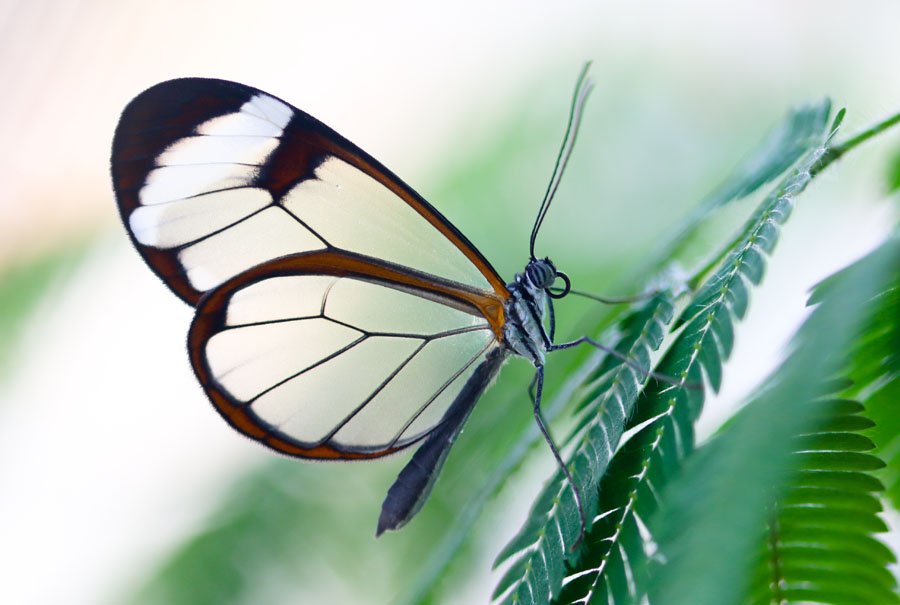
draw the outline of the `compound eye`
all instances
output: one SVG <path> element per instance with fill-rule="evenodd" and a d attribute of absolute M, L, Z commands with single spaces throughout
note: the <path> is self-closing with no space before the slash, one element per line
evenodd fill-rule
<path fill-rule="evenodd" d="M 556 271 L 552 264 L 544 260 L 534 260 L 527 265 L 525 273 L 530 283 L 535 287 L 541 289 L 549 288 L 555 280 L 556 276 Z"/>
<path fill-rule="evenodd" d="M 553 285 L 557 276 L 557 271 L 553 263 L 547 258 L 545 258 L 541 266 L 542 272 L 542 282 L 541 287 L 545 289 Z"/>
<path fill-rule="evenodd" d="M 556 280 L 556 272 L 550 266 L 545 266 L 544 279 L 543 286 L 546 288 L 550 287 Z"/>

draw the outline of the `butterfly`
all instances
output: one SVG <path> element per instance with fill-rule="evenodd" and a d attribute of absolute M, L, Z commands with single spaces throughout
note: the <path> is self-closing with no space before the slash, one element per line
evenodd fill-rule
<path fill-rule="evenodd" d="M 403 527 L 422 507 L 452 446 L 476 402 L 511 355 L 523 356 L 537 368 L 531 388 L 535 418 L 580 502 L 580 496 L 539 413 L 546 353 L 586 342 L 603 347 L 587 338 L 556 345 L 552 300 L 570 293 L 570 279 L 548 259 L 534 256 L 535 241 L 575 142 L 583 107 L 592 87 L 585 64 L 577 83 L 563 145 L 531 234 L 530 257 L 524 270 L 507 284 L 474 245 L 435 208 L 370 155 L 316 119 L 275 96 L 243 84 L 215 79 L 187 78 L 159 83 L 140 94 L 125 107 L 114 135 L 110 170 L 119 211 L 130 239 L 147 264 L 177 296 L 196 309 L 187 342 L 192 369 L 216 410 L 236 431 L 284 455 L 310 460 L 364 460 L 418 448 L 390 489 L 383 504 L 376 535 Z"/>

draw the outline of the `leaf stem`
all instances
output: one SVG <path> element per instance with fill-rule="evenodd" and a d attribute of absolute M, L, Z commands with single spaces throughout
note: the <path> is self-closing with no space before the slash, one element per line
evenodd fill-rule
<path fill-rule="evenodd" d="M 840 144 L 828 147 L 825 153 L 815 165 L 810 170 L 811 174 L 814 175 L 821 171 L 833 162 L 841 157 L 847 152 L 860 144 L 900 123 L 900 111 L 882 121 L 861 132 Z"/>

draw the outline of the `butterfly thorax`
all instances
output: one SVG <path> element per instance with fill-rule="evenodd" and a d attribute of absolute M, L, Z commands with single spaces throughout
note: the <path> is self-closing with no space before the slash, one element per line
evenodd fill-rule
<path fill-rule="evenodd" d="M 503 327 L 504 343 L 514 353 L 531 361 L 536 367 L 544 364 L 546 348 L 550 343 L 543 325 L 543 320 L 546 306 L 547 290 L 556 278 L 556 269 L 548 259 L 530 261 L 524 272 L 515 275 L 514 281 L 506 285 L 511 295 L 504 306 L 506 323 Z"/>

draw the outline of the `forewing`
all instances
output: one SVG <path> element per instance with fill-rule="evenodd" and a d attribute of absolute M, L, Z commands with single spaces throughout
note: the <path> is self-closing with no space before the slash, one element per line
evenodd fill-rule
<path fill-rule="evenodd" d="M 164 82 L 145 91 L 126 106 L 116 131 L 112 154 L 112 176 L 122 219 L 142 256 L 175 293 L 194 306 L 205 293 L 255 265 L 290 254 L 320 250 L 343 250 L 401 265 L 473 288 L 508 296 L 504 284 L 486 260 L 440 213 L 376 160 L 314 118 L 275 97 L 251 87 L 227 81 L 191 78 Z"/>
<path fill-rule="evenodd" d="M 196 374 L 219 411 L 237 430 L 285 454 L 308 458 L 365 458 L 385 455 L 420 441 L 437 426 L 478 366 L 498 344 L 498 327 L 481 309 L 497 303 L 468 291 L 455 289 L 451 282 L 431 282 L 425 274 L 410 273 L 354 255 L 330 252 L 313 252 L 269 261 L 223 284 L 200 302 L 189 336 L 189 349 Z"/>

